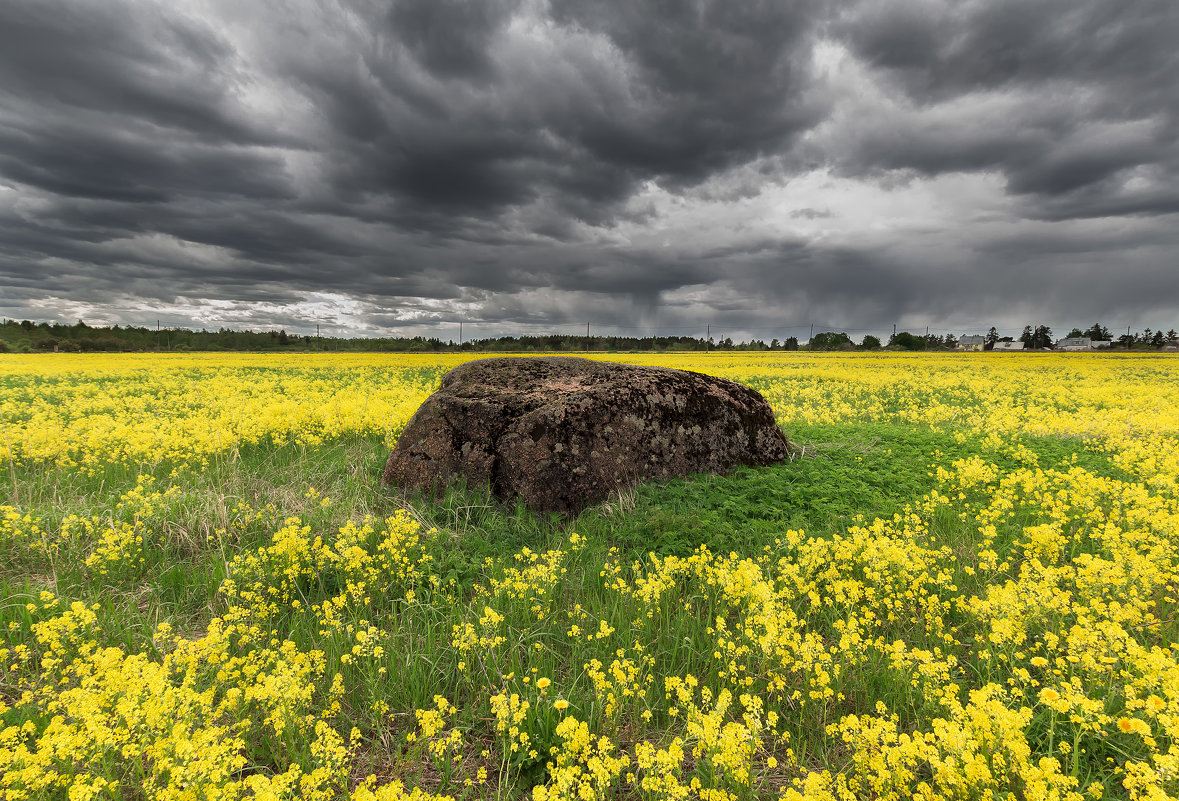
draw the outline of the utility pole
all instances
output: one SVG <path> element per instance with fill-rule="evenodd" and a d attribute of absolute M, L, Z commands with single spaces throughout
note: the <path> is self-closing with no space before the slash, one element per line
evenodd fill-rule
<path fill-rule="evenodd" d="M 710 343 L 711 339 L 710 332 L 710 325 L 706 323 L 706 352 L 710 350 Z"/>
<path fill-rule="evenodd" d="M 157 323 L 157 351 L 161 350 L 160 349 L 160 321 L 158 318 Z"/>
<path fill-rule="evenodd" d="M 810 333 L 808 337 L 808 346 L 810 343 L 813 339 L 813 330 L 814 326 L 813 321 L 810 325 Z"/>
<path fill-rule="evenodd" d="M 589 352 L 590 348 L 590 323 L 587 322 L 586 330 L 586 351 Z"/>
<path fill-rule="evenodd" d="M 461 347 L 463 340 L 463 323 L 460 319 L 459 336 L 459 346 Z"/>

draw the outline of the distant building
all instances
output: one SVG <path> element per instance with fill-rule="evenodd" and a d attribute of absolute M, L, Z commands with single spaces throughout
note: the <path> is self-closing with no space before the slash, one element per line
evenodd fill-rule
<path fill-rule="evenodd" d="M 1091 347 L 1094 349 L 1107 349 L 1113 346 L 1113 342 L 1110 340 L 1091 340 Z"/>
<path fill-rule="evenodd" d="M 1057 350 L 1070 351 L 1087 351 L 1092 349 L 1092 340 L 1088 337 L 1071 337 L 1062 339 L 1057 341 L 1056 346 Z"/>
<path fill-rule="evenodd" d="M 999 341 L 993 344 L 993 351 L 1021 351 L 1025 349 L 1025 343 L 1021 341 L 1011 341 L 1007 342 Z"/>
<path fill-rule="evenodd" d="M 964 351 L 980 351 L 984 350 L 987 338 L 983 335 L 964 335 L 957 341 L 957 350 Z"/>

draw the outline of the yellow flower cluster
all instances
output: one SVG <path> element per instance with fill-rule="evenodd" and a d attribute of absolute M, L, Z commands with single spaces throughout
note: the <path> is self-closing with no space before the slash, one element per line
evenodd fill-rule
<path fill-rule="evenodd" d="M 462 732 L 456 728 L 445 729 L 451 723 L 458 710 L 443 696 L 437 694 L 434 698 L 434 708 L 417 709 L 413 712 L 419 726 L 416 731 L 412 731 L 405 737 L 409 743 L 417 742 L 423 744 L 428 755 L 439 772 L 448 780 L 455 767 L 460 766 L 464 759 Z"/>
<path fill-rule="evenodd" d="M 608 668 L 596 658 L 585 664 L 584 668 L 592 683 L 596 697 L 604 705 L 604 716 L 616 724 L 624 707 L 628 707 L 642 717 L 649 720 L 648 695 L 654 679 L 651 671 L 656 660 L 649 654 L 645 653 L 641 644 L 635 644 L 633 648 L 634 656 L 628 656 L 625 648 L 618 649 Z"/>
<path fill-rule="evenodd" d="M 537 754 L 533 751 L 531 738 L 526 728 L 526 723 L 532 704 L 517 693 L 504 690 L 488 699 L 496 721 L 496 731 L 504 745 L 505 754 L 520 754 L 519 760 L 526 754 L 536 759 Z"/>
<path fill-rule="evenodd" d="M 83 561 L 95 579 L 101 580 L 138 571 L 144 564 L 145 540 L 154 546 L 169 505 L 180 493 L 176 486 L 163 491 L 154 488 L 155 478 L 149 475 L 139 475 L 135 487 L 121 495 L 113 512 L 86 516 L 68 514 L 55 526 L 31 512 L 22 512 L 11 506 L 0 506 L 0 552 L 11 552 L 13 564 L 19 564 L 26 555 L 39 555 L 51 559 L 62 552 L 81 548 L 86 554 Z"/>
<path fill-rule="evenodd" d="M 61 355 L 49 359 L 14 355 L 0 360 L 0 463 L 45 464 L 96 471 L 111 463 L 202 465 L 214 457 L 229 456 L 248 446 L 293 444 L 311 447 L 351 436 L 381 433 L 392 442 L 447 368 L 461 362 L 463 357 L 294 354 L 279 356 L 247 354 L 137 355 Z"/>
<path fill-rule="evenodd" d="M 630 761 L 626 755 L 615 755 L 616 746 L 606 737 L 592 737 L 586 723 L 567 715 L 557 726 L 556 733 L 563 743 L 552 748 L 554 759 L 547 765 L 551 775 L 549 783 L 535 785 L 533 789 L 533 801 L 579 801 L 608 797 L 611 788 Z"/>
<path fill-rule="evenodd" d="M 337 785 L 346 772 L 342 741 L 330 726 L 310 712 L 315 694 L 310 681 L 323 671 L 321 655 L 300 653 L 289 645 L 244 653 L 217 620 L 204 638 L 181 642 L 160 661 L 96 644 L 94 611 L 75 602 L 67 610 L 33 627 L 39 649 L 26 668 L 37 668 L 37 680 L 21 701 L 41 707 L 48 717 L 40 725 L 32 721 L 0 731 L 0 786 L 9 798 L 32 798 L 68 790 L 70 796 L 113 791 L 118 787 L 159 798 L 186 798 L 194 787 L 206 798 L 234 798 L 246 786 L 261 798 L 278 787 L 296 788 L 310 797 L 327 798 L 323 788 Z M 253 775 L 241 780 L 240 773 L 251 758 L 259 758 L 260 735 L 307 750 L 311 769 L 296 765 L 276 776 Z"/>
<path fill-rule="evenodd" d="M 264 625 L 289 614 L 292 608 L 307 608 L 317 615 L 323 637 L 332 629 L 344 628 L 359 646 L 372 651 L 381 632 L 359 621 L 351 622 L 341 617 L 341 611 L 370 606 L 374 595 L 399 597 L 423 582 L 431 557 L 423 548 L 418 524 L 402 510 L 380 524 L 369 516 L 358 524 L 350 521 L 340 529 L 334 542 L 326 542 L 298 518 L 288 518 L 282 528 L 272 536 L 271 545 L 234 557 L 230 576 L 221 589 L 234 606 L 225 619 Z"/>
<path fill-rule="evenodd" d="M 420 799 L 532 792 L 534 798 L 786 799 L 1174 797 L 1179 791 L 1179 439 L 1179 365 L 1162 358 L 724 354 L 631 359 L 695 369 L 744 381 L 764 392 L 787 427 L 881 423 L 916 427 L 963 446 L 968 455 L 929 453 L 928 484 L 897 514 L 864 514 L 833 531 L 782 530 L 759 552 L 719 554 L 707 548 L 634 560 L 573 535 L 559 548 L 546 543 L 485 565 L 475 588 L 461 595 L 439 575 L 446 544 L 403 511 L 380 520 L 358 513 L 331 526 L 242 502 L 226 510 L 231 530 L 272 522 L 269 539 L 226 556 L 228 577 L 206 615 L 180 633 L 164 622 L 140 651 L 107 630 L 104 606 L 79 601 L 31 573 L 0 609 L 0 798 L 305 798 Z M 460 358 L 283 356 L 275 367 L 248 356 L 100 358 L 0 360 L 0 458 L 12 473 L 138 463 L 194 466 L 245 447 L 311 447 L 353 436 L 394 437 L 443 370 Z M 8 588 L 22 566 L 70 552 L 97 582 L 139 582 L 173 509 L 184 502 L 182 469 L 166 490 L 147 475 L 96 513 L 0 506 L 0 545 Z M 297 501 L 334 514 L 334 502 L 310 490 Z M 1045 440 L 1086 458 L 1046 456 Z"/>
<path fill-rule="evenodd" d="M 514 556 L 515 565 L 504 566 L 502 577 L 493 577 L 490 582 L 490 594 L 499 595 L 526 604 L 529 612 L 541 621 L 551 610 L 553 591 L 566 570 L 561 563 L 566 551 L 555 549 L 539 554 L 526 547 Z M 577 550 L 576 541 L 571 547 L 572 552 Z"/>
<path fill-rule="evenodd" d="M 421 553 L 418 526 L 402 511 L 378 525 L 370 519 L 343 527 L 334 541 L 326 544 L 297 519 L 288 519 L 268 546 L 237 556 L 222 590 L 228 606 L 223 616 L 210 620 L 206 635 L 193 639 L 178 638 L 162 623 L 153 640 L 163 657 L 101 646 L 96 610 L 77 602 L 65 606 L 47 591 L 31 609 L 45 618 L 30 625 L 35 648 L 0 649 L 8 678 L 25 687 L 18 701 L 22 708 L 39 710 L 43 717 L 0 729 L 0 789 L 8 799 L 33 798 L 68 790 L 71 798 L 128 791 L 163 798 L 334 798 L 349 778 L 349 747 L 332 723 L 344 688 L 339 672 L 327 683 L 328 652 L 300 647 L 274 627 L 294 610 L 319 623 L 325 646 L 334 648 L 341 666 L 357 660 L 382 662 L 381 631 L 353 614 L 388 602 L 420 579 L 429 559 Z M 457 762 L 462 745 L 458 729 L 439 736 L 442 716 L 455 714 L 453 706 L 439 695 L 436 710 L 425 711 L 419 719 L 431 753 Z M 120 505 L 140 515 L 165 503 L 170 493 L 152 493 L 143 481 Z M 357 791 L 396 799 L 399 785 L 378 788 L 370 780 Z M 250 763 L 276 766 L 266 773 L 246 769 Z M 98 543 L 96 553 L 104 553 L 105 540 Z M 341 609 L 349 618 L 333 617 Z"/>

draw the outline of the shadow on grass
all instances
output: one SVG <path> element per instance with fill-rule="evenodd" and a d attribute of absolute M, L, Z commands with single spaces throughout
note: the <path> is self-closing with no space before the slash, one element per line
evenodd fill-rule
<path fill-rule="evenodd" d="M 948 435 L 894 426 L 829 426 L 792 430 L 792 438 L 799 446 L 792 461 L 764 468 L 741 467 L 725 475 L 697 475 L 681 479 L 645 483 L 571 517 L 535 513 L 520 503 L 497 499 L 485 488 L 457 483 L 430 496 L 385 490 L 396 504 L 404 505 L 423 525 L 451 533 L 452 558 L 457 566 L 464 563 L 474 570 L 484 559 L 508 556 L 524 547 L 539 549 L 553 546 L 574 531 L 587 538 L 591 547 L 616 548 L 624 561 L 653 552 L 660 555 L 687 555 L 703 545 L 716 552 L 751 555 L 774 543 L 787 529 L 801 529 L 816 537 L 842 531 L 860 514 L 868 519 L 899 513 L 935 485 L 929 466 L 935 451 L 957 458 L 970 452 Z"/>

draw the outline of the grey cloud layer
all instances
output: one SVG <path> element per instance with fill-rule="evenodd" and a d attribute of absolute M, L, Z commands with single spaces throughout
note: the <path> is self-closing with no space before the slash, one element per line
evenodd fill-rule
<path fill-rule="evenodd" d="M 166 3 L 141 0 L 16 0 L 0 5 L 0 315 L 33 316 L 36 309 L 169 306 L 200 299 L 259 303 L 258 324 L 292 318 L 276 311 L 319 291 L 362 301 L 374 329 L 408 317 L 562 324 L 571 321 L 679 325 L 706 317 L 751 331 L 816 316 L 877 326 L 901 317 L 972 320 L 1027 305 L 1059 319 L 1143 312 L 1179 317 L 1179 299 L 1165 299 L 1179 225 L 1179 103 L 1173 90 L 1179 10 L 1172 2 L 867 0 L 857 5 L 814 0 L 671 3 L 574 0 L 375 0 Z M 843 228 L 861 196 L 892 186 L 901 205 L 912 188 L 962 173 L 997 177 L 994 196 L 962 219 L 876 236 Z M 750 206 L 818 170 L 843 183 L 846 206 L 824 197 L 746 219 Z"/>
<path fill-rule="evenodd" d="M 1179 11 L 1169 0 L 1147 0 L 1132 6 L 1099 0 L 1048 0 L 1032 3 L 1011 0 L 953 3 L 890 0 L 864 3 L 832 24 L 832 31 L 865 63 L 875 68 L 882 84 L 896 87 L 911 106 L 890 125 L 856 140 L 839 167 L 853 173 L 867 168 L 910 169 L 926 174 L 957 170 L 993 170 L 1005 176 L 1009 193 L 1029 196 L 1026 214 L 1052 219 L 1144 213 L 1169 214 L 1179 211 L 1179 107 L 1171 78 L 1179 68 L 1179 53 L 1173 45 L 1179 35 Z"/>

